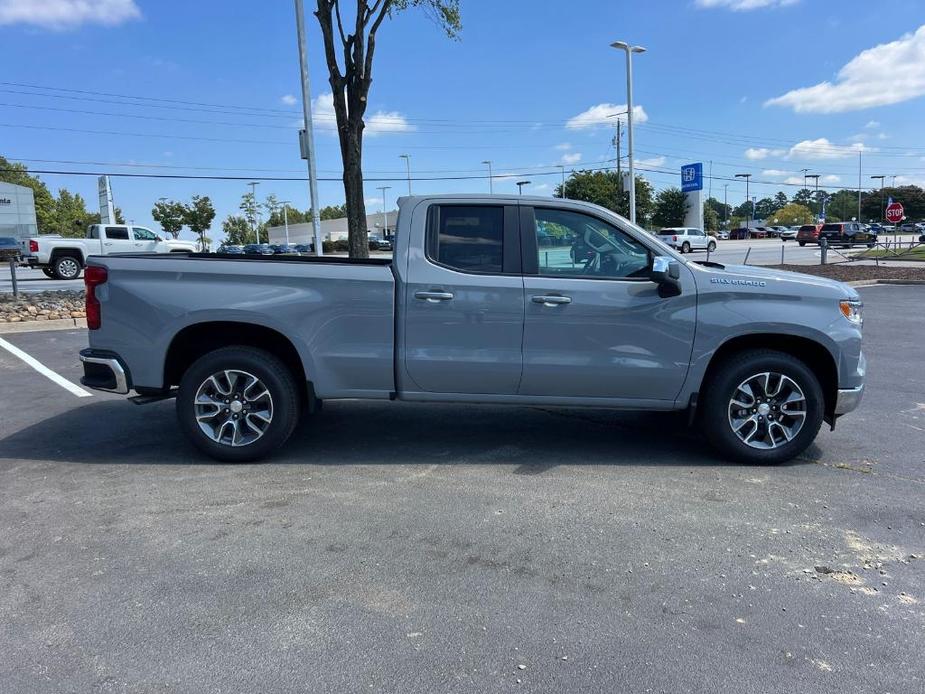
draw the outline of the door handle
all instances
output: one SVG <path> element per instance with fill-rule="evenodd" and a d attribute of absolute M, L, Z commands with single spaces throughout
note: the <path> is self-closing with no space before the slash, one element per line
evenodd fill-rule
<path fill-rule="evenodd" d="M 106 246 L 110 246 L 113 244 L 110 242 L 105 242 L 104 245 Z"/>
<path fill-rule="evenodd" d="M 550 307 L 554 306 L 567 304 L 571 303 L 571 298 L 567 296 L 555 295 L 538 295 L 532 297 L 532 301 L 535 303 Z"/>
<path fill-rule="evenodd" d="M 425 300 L 431 303 L 435 303 L 443 301 L 448 301 L 454 299 L 454 294 L 449 292 L 437 291 L 419 291 L 414 294 L 417 299 Z"/>

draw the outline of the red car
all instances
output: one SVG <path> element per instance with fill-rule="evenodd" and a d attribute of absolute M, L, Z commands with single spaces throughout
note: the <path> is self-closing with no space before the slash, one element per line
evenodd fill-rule
<path fill-rule="evenodd" d="M 805 246 L 808 243 L 817 243 L 818 241 L 820 231 L 823 225 L 821 224 L 807 224 L 801 226 L 797 233 L 796 238 L 797 241 L 801 247 Z"/>

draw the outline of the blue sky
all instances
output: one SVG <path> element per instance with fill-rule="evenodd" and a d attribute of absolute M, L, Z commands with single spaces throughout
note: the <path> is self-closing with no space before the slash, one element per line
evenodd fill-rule
<path fill-rule="evenodd" d="M 559 177 L 559 162 L 570 168 L 613 166 L 612 119 L 599 120 L 625 105 L 624 57 L 608 45 L 621 38 L 649 49 L 635 60 L 635 103 L 645 112 L 636 129 L 636 160 L 656 189 L 679 184 L 679 165 L 700 160 L 718 178 L 748 171 L 754 175 L 753 192 L 762 197 L 801 179 L 806 167 L 829 186 L 857 186 L 858 149 L 863 150 L 863 185 L 873 187 L 870 174 L 897 175 L 897 183 L 925 181 L 925 4 L 919 0 L 662 0 L 647 2 L 576 0 L 569 2 L 462 0 L 463 30 L 459 41 L 448 40 L 419 10 L 399 15 L 381 28 L 370 102 L 364 166 L 368 178 L 404 177 L 403 153 L 410 154 L 415 177 L 486 175 L 485 159 L 494 163 L 496 192 L 511 192 L 522 175 L 533 181 L 532 192 L 550 194 Z M 0 0 L 0 154 L 39 169 L 238 176 L 299 176 L 305 171 L 296 143 L 300 91 L 293 5 L 287 0 L 265 2 L 144 0 Z M 150 209 L 157 197 L 212 196 L 221 218 L 236 209 L 245 181 L 113 178 L 115 201 L 135 223 L 151 224 Z M 327 130 L 329 94 L 316 20 L 307 16 L 318 131 L 316 138 L 319 176 L 339 179 L 340 159 L 335 137 Z M 257 192 L 308 207 L 306 183 L 263 181 Z M 487 191 L 483 180 L 415 181 L 414 192 Z M 95 178 L 44 175 L 53 190 L 63 185 L 95 202 Z M 390 185 L 385 201 L 389 208 L 408 185 L 402 181 L 367 183 L 369 212 L 381 209 L 379 185 Z M 744 199 L 744 183 L 715 180 L 712 194 L 737 204 Z M 322 205 L 343 202 L 342 184 L 337 180 L 319 184 Z"/>

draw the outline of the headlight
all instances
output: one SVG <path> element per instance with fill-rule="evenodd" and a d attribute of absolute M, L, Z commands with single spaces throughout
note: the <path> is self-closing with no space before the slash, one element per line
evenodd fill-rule
<path fill-rule="evenodd" d="M 839 302 L 840 310 L 844 317 L 851 322 L 859 325 L 862 324 L 862 309 L 863 303 L 859 300 L 843 300 Z"/>

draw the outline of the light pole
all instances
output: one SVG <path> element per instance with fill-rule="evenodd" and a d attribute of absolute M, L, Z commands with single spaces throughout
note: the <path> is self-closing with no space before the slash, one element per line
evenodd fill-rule
<path fill-rule="evenodd" d="M 516 182 L 519 191 L 519 195 L 522 195 L 522 189 L 524 185 L 528 185 L 532 182 L 528 180 L 522 180 L 524 181 L 520 181 Z"/>
<path fill-rule="evenodd" d="M 279 201 L 278 205 L 282 205 L 283 212 L 284 216 L 284 224 L 286 244 L 288 246 L 290 242 L 288 220 L 288 207 L 291 202 L 287 200 L 285 201 Z"/>
<path fill-rule="evenodd" d="M 748 173 L 742 174 L 735 174 L 735 178 L 744 178 L 746 181 L 746 203 L 750 202 L 749 191 L 749 180 L 752 174 Z M 751 219 L 751 215 L 749 215 L 747 221 L 746 230 L 750 228 Z"/>
<path fill-rule="evenodd" d="M 561 164 L 556 167 L 560 168 L 561 174 L 561 195 L 563 199 L 567 198 L 566 192 L 565 166 Z"/>
<path fill-rule="evenodd" d="M 259 228 L 257 225 L 257 211 L 256 186 L 261 183 L 256 181 L 252 181 L 247 184 L 251 186 L 252 201 L 253 203 L 253 213 L 252 222 L 254 226 L 254 231 L 257 243 L 260 244 Z"/>
<path fill-rule="evenodd" d="M 317 176 L 313 130 L 313 121 L 311 107 L 311 92 L 310 79 L 304 20 L 304 11 L 303 0 L 295 0 L 298 48 L 299 50 L 303 116 L 303 125 L 305 132 L 305 148 L 308 152 L 301 152 L 302 156 L 307 159 L 309 182 L 309 189 L 314 243 L 316 256 L 323 256 L 323 247 L 320 226 L 320 214 L 318 204 Z"/>
<path fill-rule="evenodd" d="M 487 165 L 488 169 L 489 177 L 489 191 L 491 195 L 493 193 L 493 189 L 492 166 L 492 160 L 486 160 L 481 162 L 482 164 Z"/>
<path fill-rule="evenodd" d="M 630 187 L 630 198 L 629 203 L 630 221 L 635 224 L 636 219 L 635 181 L 633 138 L 634 134 L 633 125 L 633 93 L 632 70 L 632 53 L 644 53 L 646 48 L 639 46 L 632 46 L 626 42 L 618 41 L 611 44 L 611 47 L 623 50 L 626 54 L 627 90 L 627 129 Z"/>
<path fill-rule="evenodd" d="M 728 184 L 724 184 L 724 215 L 723 224 L 724 228 L 728 226 Z"/>
<path fill-rule="evenodd" d="M 880 181 L 880 213 L 878 223 L 883 221 L 884 216 L 883 203 L 883 190 L 885 175 L 873 175 L 869 177 L 874 180 L 879 179 Z"/>
<path fill-rule="evenodd" d="M 806 189 L 807 187 L 807 178 L 808 178 L 807 174 L 810 169 L 806 168 L 800 169 L 803 174 L 804 182 L 804 184 L 803 188 Z"/>
<path fill-rule="evenodd" d="M 412 194 L 412 184 L 410 162 L 411 155 L 407 154 L 402 154 L 398 156 L 405 160 L 407 172 L 408 194 L 410 197 Z"/>
<path fill-rule="evenodd" d="M 803 179 L 813 179 L 815 184 L 815 190 L 814 194 L 815 202 L 818 206 L 819 202 L 819 197 L 818 184 L 820 176 L 819 174 L 805 174 Z M 817 214 L 817 221 L 818 219 L 818 212 Z"/>
<path fill-rule="evenodd" d="M 383 238 L 387 238 L 387 222 L 386 213 L 385 192 L 391 188 L 391 186 L 382 186 L 377 188 L 381 193 L 382 199 L 382 228 Z"/>

